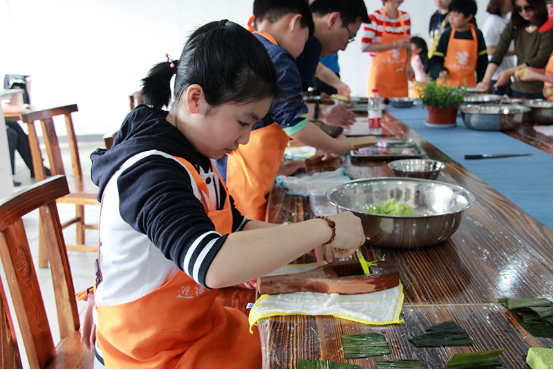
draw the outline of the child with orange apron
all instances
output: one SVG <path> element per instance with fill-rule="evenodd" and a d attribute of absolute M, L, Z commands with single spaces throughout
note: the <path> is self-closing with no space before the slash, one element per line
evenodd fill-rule
<path fill-rule="evenodd" d="M 366 241 L 360 220 L 350 212 L 289 225 L 286 234 L 274 224 L 249 220 L 237 210 L 222 179 L 213 167 L 211 159 L 220 158 L 248 141 L 252 125 L 266 115 L 274 98 L 280 95 L 275 68 L 265 49 L 254 36 L 240 25 L 225 20 L 206 24 L 193 33 L 183 50 L 180 61 L 170 59 L 153 67 L 143 82 L 142 96 L 148 105 L 139 105 L 127 116 L 111 149 L 98 149 L 92 155 L 91 177 L 99 187 L 99 198 L 102 202 L 99 227 L 100 242 L 99 255 L 100 278 L 95 291 L 95 299 L 96 352 L 107 368 L 260 368 L 263 360 L 258 332 L 250 333 L 246 314 L 235 309 L 224 307 L 217 296 L 219 288 L 236 285 L 270 273 L 313 249 L 322 263 L 322 244 L 327 253 L 339 247 L 338 259 L 351 254 Z M 175 79 L 173 103 L 169 112 L 164 110 L 171 100 L 170 80 Z"/>
<path fill-rule="evenodd" d="M 439 84 L 445 82 L 454 86 L 462 86 L 475 87 L 477 82 L 483 80 L 488 63 L 488 55 L 482 32 L 471 23 L 477 10 L 477 6 L 474 0 L 452 0 L 449 6 L 449 19 L 451 28 L 444 31 L 429 63 L 430 78 L 437 79 Z"/>
<path fill-rule="evenodd" d="M 411 61 L 411 49 L 396 49 L 395 45 L 398 41 L 407 40 L 409 35 L 400 11 L 398 13 L 399 20 L 404 33 L 399 34 L 387 32 L 386 28 L 387 24 L 386 7 L 383 7 L 382 11 L 383 19 L 383 29 L 380 44 L 393 43 L 393 49 L 377 52 L 371 63 L 368 78 L 368 94 L 374 88 L 378 88 L 380 97 L 384 98 L 399 97 L 408 97 L 408 79 L 406 73 L 406 69 L 407 61 Z"/>

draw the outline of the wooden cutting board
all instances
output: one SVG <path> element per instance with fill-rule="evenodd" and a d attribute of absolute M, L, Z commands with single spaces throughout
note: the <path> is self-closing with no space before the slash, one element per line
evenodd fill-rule
<path fill-rule="evenodd" d="M 334 293 L 343 294 L 361 294 L 374 292 L 391 288 L 398 286 L 400 279 L 397 269 L 387 261 L 378 261 L 376 267 L 370 267 L 370 275 L 364 275 L 361 265 L 358 261 L 347 261 L 343 262 L 338 262 L 319 267 L 302 273 L 261 277 L 258 280 L 258 290 L 259 294 L 276 294 L 302 292 Z"/>
<path fill-rule="evenodd" d="M 353 148 L 353 149 L 357 149 L 375 145 L 377 144 L 377 138 L 374 136 L 363 136 L 361 137 L 356 137 L 348 138 L 349 142 Z M 305 163 L 308 165 L 312 165 L 317 163 L 321 161 L 325 154 L 324 151 L 318 149 L 315 154 L 311 157 L 306 159 Z"/>

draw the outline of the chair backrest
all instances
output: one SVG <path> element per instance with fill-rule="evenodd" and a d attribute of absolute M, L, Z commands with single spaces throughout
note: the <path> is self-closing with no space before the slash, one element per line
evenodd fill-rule
<path fill-rule="evenodd" d="M 39 209 L 42 225 L 45 231 L 44 235 L 48 240 L 48 250 L 55 296 L 60 336 L 61 340 L 76 335 L 79 329 L 79 319 L 72 276 L 56 204 L 56 199 L 70 193 L 65 176 L 55 176 L 1 200 L 0 206 L 0 254 L 14 308 L 19 324 L 30 367 L 35 368 L 46 368 L 57 354 L 39 284 L 23 222 L 22 217 L 34 210 Z M 10 316 L 6 316 L 11 330 L 13 330 L 13 321 Z M 4 307 L 8 307 L 3 294 L 2 299 Z M 4 347 L 1 355 L 4 357 Z"/>
<path fill-rule="evenodd" d="M 74 129 L 71 113 L 78 111 L 77 104 L 48 109 L 21 114 L 22 121 L 28 124 L 28 134 L 33 160 L 33 166 L 37 182 L 43 180 L 47 177 L 45 171 L 42 161 L 42 156 L 40 152 L 40 147 L 35 126 L 35 121 L 39 120 L 41 123 L 45 145 L 51 168 L 52 175 L 65 175 L 65 173 L 62 156 L 54 124 L 53 117 L 63 115 L 65 118 L 67 137 L 72 165 L 72 174 L 74 178 L 82 178 L 82 172 L 77 141 Z"/>

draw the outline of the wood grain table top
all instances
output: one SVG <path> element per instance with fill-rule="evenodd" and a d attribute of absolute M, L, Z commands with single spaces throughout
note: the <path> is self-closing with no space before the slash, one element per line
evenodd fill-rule
<path fill-rule="evenodd" d="M 384 132 L 393 133 L 399 138 L 409 138 L 417 142 L 431 159 L 440 160 L 448 164 L 437 180 L 465 187 L 476 196 L 476 204 L 464 212 L 462 221 L 457 231 L 450 239 L 434 247 L 410 250 L 377 248 L 367 244 L 362 248 L 366 260 L 386 259 L 398 268 L 404 289 L 405 299 L 402 316 L 404 324 L 381 326 L 369 326 L 327 316 L 306 316 L 298 315 L 273 317 L 259 322 L 265 368 L 295 368 L 297 359 L 326 360 L 356 364 L 363 368 L 376 367 L 376 360 L 405 359 L 420 359 L 424 368 L 444 368 L 454 353 L 483 351 L 504 348 L 500 361 L 505 368 L 526 368 L 525 357 L 529 347 L 552 347 L 552 339 L 536 338 L 517 323 L 517 317 L 498 303 L 498 298 L 507 297 L 553 298 L 552 260 L 553 232 L 529 215 L 459 164 L 453 161 L 410 128 L 387 113 L 383 117 Z M 472 346 L 428 348 L 418 348 L 408 341 L 409 336 L 424 333 L 424 328 L 452 319 L 466 329 L 475 342 Z M 278 223 L 286 221 L 299 222 L 314 217 L 307 197 L 286 195 L 284 189 L 276 184 L 269 195 L 268 221 Z M 342 354 L 339 334 L 384 332 L 392 354 L 362 359 L 346 360 Z M 392 177 L 393 173 L 386 165 L 386 161 L 353 159 L 347 157 L 307 167 L 311 171 L 326 171 L 345 166 L 347 176 L 353 179 L 372 177 Z M 513 136 L 546 151 L 552 153 L 552 139 L 535 135 L 534 130 L 523 128 Z M 314 257 L 306 256 L 299 262 L 312 262 Z"/>

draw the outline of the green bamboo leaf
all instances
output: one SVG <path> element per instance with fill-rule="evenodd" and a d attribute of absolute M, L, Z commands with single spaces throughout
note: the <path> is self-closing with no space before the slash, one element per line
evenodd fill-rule
<path fill-rule="evenodd" d="M 426 328 L 426 333 L 409 338 L 416 346 L 420 347 L 469 345 L 473 344 L 473 340 L 464 329 L 459 326 L 453 321 L 448 321 Z"/>
<path fill-rule="evenodd" d="M 516 314 L 520 317 L 519 323 L 531 333 L 534 337 L 543 337 L 552 338 L 553 336 L 552 314 L 553 306 L 552 301 L 546 299 L 518 298 L 501 298 L 497 300 L 504 306 Z"/>
<path fill-rule="evenodd" d="M 416 360 L 391 360 L 377 361 L 377 369 L 421 369 L 423 368 L 420 360 L 414 359 Z"/>
<path fill-rule="evenodd" d="M 503 368 L 497 357 L 505 350 L 503 349 L 498 349 L 496 350 L 482 352 L 468 353 L 454 354 L 451 360 L 447 364 L 447 369 L 487 369 L 491 368 L 494 369 Z"/>
<path fill-rule="evenodd" d="M 334 362 L 326 360 L 321 360 L 317 361 L 297 359 L 297 369 L 360 369 L 361 367 L 357 365 L 353 364 L 345 363 Z"/>
<path fill-rule="evenodd" d="M 377 333 L 365 333 L 361 334 L 343 334 L 341 335 L 344 358 L 358 358 L 375 356 L 389 354 L 390 350 L 388 344 L 384 335 Z"/>

